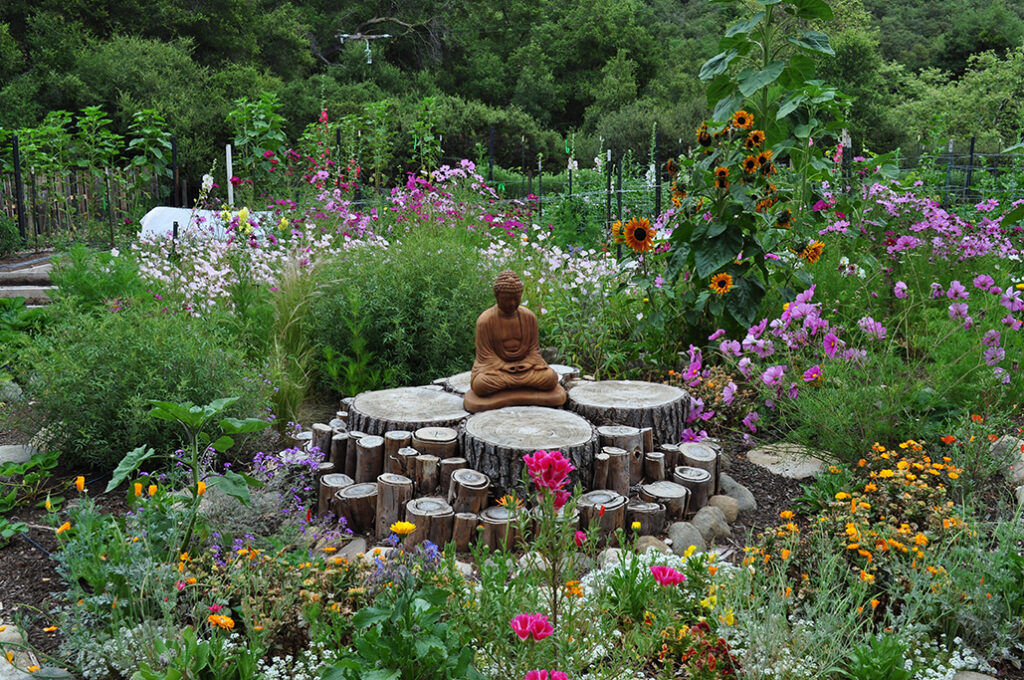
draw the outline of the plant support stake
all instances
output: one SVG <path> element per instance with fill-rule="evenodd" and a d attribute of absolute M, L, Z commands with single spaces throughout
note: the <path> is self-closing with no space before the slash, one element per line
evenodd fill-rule
<path fill-rule="evenodd" d="M 18 226 L 20 235 L 23 243 L 26 239 L 24 186 L 22 180 L 19 144 L 17 135 L 12 135 L 12 148 L 15 180 L 15 184 Z"/>

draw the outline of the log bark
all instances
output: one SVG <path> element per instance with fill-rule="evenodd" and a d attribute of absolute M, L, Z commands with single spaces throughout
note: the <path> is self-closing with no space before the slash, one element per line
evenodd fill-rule
<path fill-rule="evenodd" d="M 690 498 L 687 510 L 687 517 L 692 516 L 698 510 L 706 505 L 708 499 L 712 494 L 712 478 L 709 472 L 703 469 L 686 466 L 677 466 L 673 473 L 673 479 L 676 483 L 686 487 L 690 490 Z"/>
<path fill-rule="evenodd" d="M 348 433 L 348 441 L 346 449 L 345 466 L 345 473 L 354 478 L 356 477 L 357 459 L 357 445 L 359 440 L 368 435 L 364 432 L 356 430 L 350 430 Z"/>
<path fill-rule="evenodd" d="M 645 454 L 644 461 L 644 478 L 649 482 L 665 480 L 665 456 L 663 452 L 657 451 L 652 451 Z"/>
<path fill-rule="evenodd" d="M 653 428 L 649 427 L 642 427 L 640 431 L 643 444 L 643 450 L 644 454 L 654 451 Z"/>
<path fill-rule="evenodd" d="M 451 507 L 444 499 L 437 497 L 426 497 L 410 500 L 406 505 L 405 521 L 410 522 L 416 525 L 415 530 L 405 538 L 404 545 L 409 547 L 417 545 L 425 540 L 429 540 L 441 549 L 452 539 L 454 513 Z"/>
<path fill-rule="evenodd" d="M 458 453 L 458 431 L 448 427 L 427 427 L 418 429 L 413 433 L 411 446 L 423 454 L 434 455 L 441 459 L 457 457 Z"/>
<path fill-rule="evenodd" d="M 337 492 L 340 514 L 347 519 L 348 527 L 355 533 L 369 533 L 374 531 L 374 520 L 378 503 L 378 485 L 373 483 L 364 483 L 349 485 Z"/>
<path fill-rule="evenodd" d="M 597 427 L 602 447 L 610 446 L 624 449 L 629 454 L 629 484 L 634 485 L 641 481 L 643 474 L 643 437 L 640 428 L 628 426 L 613 425 Z"/>
<path fill-rule="evenodd" d="M 316 447 L 323 455 L 325 460 L 329 460 L 331 455 L 331 440 L 334 434 L 333 430 L 329 425 L 320 423 L 314 423 L 311 428 L 312 433 L 311 442 L 311 447 Z"/>
<path fill-rule="evenodd" d="M 610 462 L 610 455 L 603 452 L 596 455 L 594 461 L 594 474 L 591 488 L 595 490 L 608 488 L 608 482 Z"/>
<path fill-rule="evenodd" d="M 390 535 L 390 526 L 404 517 L 405 507 L 408 502 L 413 496 L 413 481 L 407 477 L 388 473 L 379 475 L 377 482 L 378 491 L 376 507 L 376 535 L 378 539 L 382 539 Z"/>
<path fill-rule="evenodd" d="M 431 495 L 435 492 L 439 485 L 439 466 L 440 460 L 437 456 L 431 455 L 420 455 L 413 459 L 413 473 L 412 477 L 414 485 L 414 491 L 415 495 Z"/>
<path fill-rule="evenodd" d="M 679 445 L 677 444 L 663 443 L 659 448 L 665 455 L 665 469 L 667 474 L 670 474 L 679 463 L 677 462 L 679 455 Z"/>
<path fill-rule="evenodd" d="M 350 428 L 381 436 L 391 430 L 406 430 L 412 432 L 424 427 L 455 427 L 470 415 L 462 409 L 463 401 L 461 397 L 447 392 L 421 387 L 404 387 L 392 389 L 361 393 L 348 406 Z"/>
<path fill-rule="evenodd" d="M 636 381 L 595 381 L 580 383 L 569 390 L 567 408 L 583 416 L 589 421 L 599 425 L 626 425 L 638 428 L 649 427 L 653 428 L 653 444 L 677 442 L 684 425 L 685 418 L 689 405 L 689 395 L 682 389 L 665 384 Z"/>
<path fill-rule="evenodd" d="M 592 523 L 596 521 L 601 541 L 607 541 L 614 536 L 615 531 L 625 528 L 625 513 L 627 501 L 626 497 L 612 490 L 595 490 L 582 495 L 579 499 L 577 505 L 581 530 L 588 530 Z"/>
<path fill-rule="evenodd" d="M 706 445 L 702 442 L 684 442 L 680 446 L 681 465 L 703 469 L 711 475 L 711 485 L 709 489 L 709 496 L 717 492 L 719 485 L 718 479 L 720 462 L 719 455 L 720 448 Z"/>
<path fill-rule="evenodd" d="M 383 471 L 383 457 L 384 439 L 379 436 L 367 436 L 360 439 L 356 445 L 356 455 L 357 459 L 355 479 L 357 483 L 374 481 Z"/>
<path fill-rule="evenodd" d="M 661 503 L 641 501 L 628 504 L 626 512 L 626 524 L 631 527 L 636 522 L 640 522 L 639 535 L 659 535 L 664 531 L 666 520 L 666 508 Z"/>
<path fill-rule="evenodd" d="M 405 430 L 393 430 L 385 433 L 384 438 L 384 445 L 385 471 L 395 474 L 404 474 L 404 470 L 398 457 L 398 450 L 409 447 L 411 443 L 412 433 Z"/>
<path fill-rule="evenodd" d="M 641 485 L 639 495 L 641 500 L 660 504 L 665 507 L 665 520 L 671 522 L 680 520 L 686 515 L 690 492 L 688 488 L 677 483 L 668 481 L 659 481 Z"/>
<path fill-rule="evenodd" d="M 628 498 L 630 486 L 630 453 L 623 448 L 611 446 L 604 446 L 601 452 L 609 456 L 607 483 L 606 488 Z"/>
<path fill-rule="evenodd" d="M 417 450 L 411 447 L 404 447 L 397 452 L 398 467 L 400 468 L 398 472 L 392 471 L 395 474 L 400 474 L 411 478 L 413 475 L 413 461 L 420 454 Z"/>
<path fill-rule="evenodd" d="M 337 471 L 345 471 L 348 440 L 348 434 L 346 432 L 332 435 L 331 441 L 330 460 L 334 464 Z"/>
<path fill-rule="evenodd" d="M 338 410 L 335 414 L 336 419 L 346 422 L 346 429 L 349 418 L 349 414 L 347 410 Z"/>
<path fill-rule="evenodd" d="M 452 475 L 448 497 L 448 501 L 456 513 L 473 513 L 478 514 L 486 508 L 490 483 L 489 477 L 473 469 L 464 468 L 455 471 Z"/>
<path fill-rule="evenodd" d="M 353 480 L 346 475 L 328 472 L 320 476 L 318 487 L 318 516 L 323 517 L 332 509 L 331 506 L 334 496 L 338 491 L 353 484 Z"/>
<path fill-rule="evenodd" d="M 570 485 L 579 482 L 585 485 L 593 476 L 593 457 L 597 452 L 597 434 L 592 425 L 580 416 L 563 410 L 533 406 L 514 406 L 473 414 L 460 429 L 460 443 L 462 454 L 467 460 L 470 467 L 488 476 L 496 488 L 496 496 L 515 488 L 520 481 L 523 467 L 523 456 L 541 449 L 559 451 L 572 462 L 576 469 L 572 474 Z"/>
<path fill-rule="evenodd" d="M 479 524 L 477 513 L 472 513 L 463 512 L 454 514 L 453 537 L 457 552 L 467 552 L 470 546 L 477 534 L 477 527 Z"/>
<path fill-rule="evenodd" d="M 484 509 L 478 516 L 478 522 L 483 528 L 480 534 L 480 540 L 492 550 L 503 549 L 512 549 L 516 546 L 518 539 L 518 531 L 515 524 L 515 514 L 506 507 L 498 506 L 494 506 Z"/>
<path fill-rule="evenodd" d="M 465 458 L 457 457 L 440 460 L 440 495 L 447 499 L 450 489 L 452 476 L 456 470 L 467 468 L 468 464 Z"/>

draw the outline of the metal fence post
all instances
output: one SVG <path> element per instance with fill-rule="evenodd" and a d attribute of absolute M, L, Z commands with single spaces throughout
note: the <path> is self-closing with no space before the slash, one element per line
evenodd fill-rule
<path fill-rule="evenodd" d="M 21 172 L 21 165 L 19 144 L 17 135 L 12 135 L 12 148 L 14 169 L 18 226 L 21 239 L 23 243 L 27 240 L 26 230 L 26 222 L 24 194 L 24 187 Z"/>
<path fill-rule="evenodd" d="M 954 141 L 952 137 L 948 141 L 947 170 L 943 192 L 942 207 L 945 208 L 948 204 L 948 194 L 950 185 L 953 156 Z"/>
<path fill-rule="evenodd" d="M 655 218 L 661 214 L 662 192 L 661 182 L 660 149 L 660 130 L 655 129 L 654 142 L 654 172 L 655 194 Z"/>
<path fill-rule="evenodd" d="M 976 137 L 972 136 L 970 140 L 968 165 L 966 174 L 964 192 L 964 199 L 967 200 L 970 194 L 973 171 L 973 164 L 974 158 Z"/>
<path fill-rule="evenodd" d="M 488 172 L 488 182 L 493 182 L 494 176 L 494 156 L 495 134 L 495 127 L 492 123 L 489 130 L 489 141 L 488 145 L 489 149 Z"/>

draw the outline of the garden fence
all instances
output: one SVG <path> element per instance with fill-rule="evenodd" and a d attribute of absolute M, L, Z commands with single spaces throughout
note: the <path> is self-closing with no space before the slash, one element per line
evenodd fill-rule
<path fill-rule="evenodd" d="M 949 139 L 943 148 L 922 149 L 919 143 L 913 152 L 899 159 L 901 174 L 914 176 L 936 193 L 941 189 L 942 203 L 945 207 L 959 203 L 977 203 L 987 198 L 996 198 L 1012 200 L 1024 198 L 1024 153 L 979 152 L 976 148 L 976 137 L 961 141 Z"/>

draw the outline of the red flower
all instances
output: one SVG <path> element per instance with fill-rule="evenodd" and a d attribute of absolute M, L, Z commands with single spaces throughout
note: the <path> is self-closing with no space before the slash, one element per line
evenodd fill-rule
<path fill-rule="evenodd" d="M 578 548 L 582 546 L 586 539 L 586 532 L 577 530 L 575 533 L 575 542 Z"/>
<path fill-rule="evenodd" d="M 650 566 L 650 570 L 657 583 L 662 586 L 674 586 L 686 580 L 685 575 L 670 567 L 659 565 Z"/>
<path fill-rule="evenodd" d="M 218 604 L 215 604 L 208 607 L 208 608 L 210 612 L 215 614 L 222 610 L 222 606 Z"/>
<path fill-rule="evenodd" d="M 511 627 L 520 639 L 524 640 L 528 637 L 532 637 L 536 642 L 550 636 L 553 632 L 553 626 L 544 615 L 538 613 L 536 614 L 520 614 L 514 617 L 510 622 Z"/>
<path fill-rule="evenodd" d="M 599 511 L 599 517 L 603 517 L 605 513 L 605 506 L 603 505 L 601 505 Z"/>

